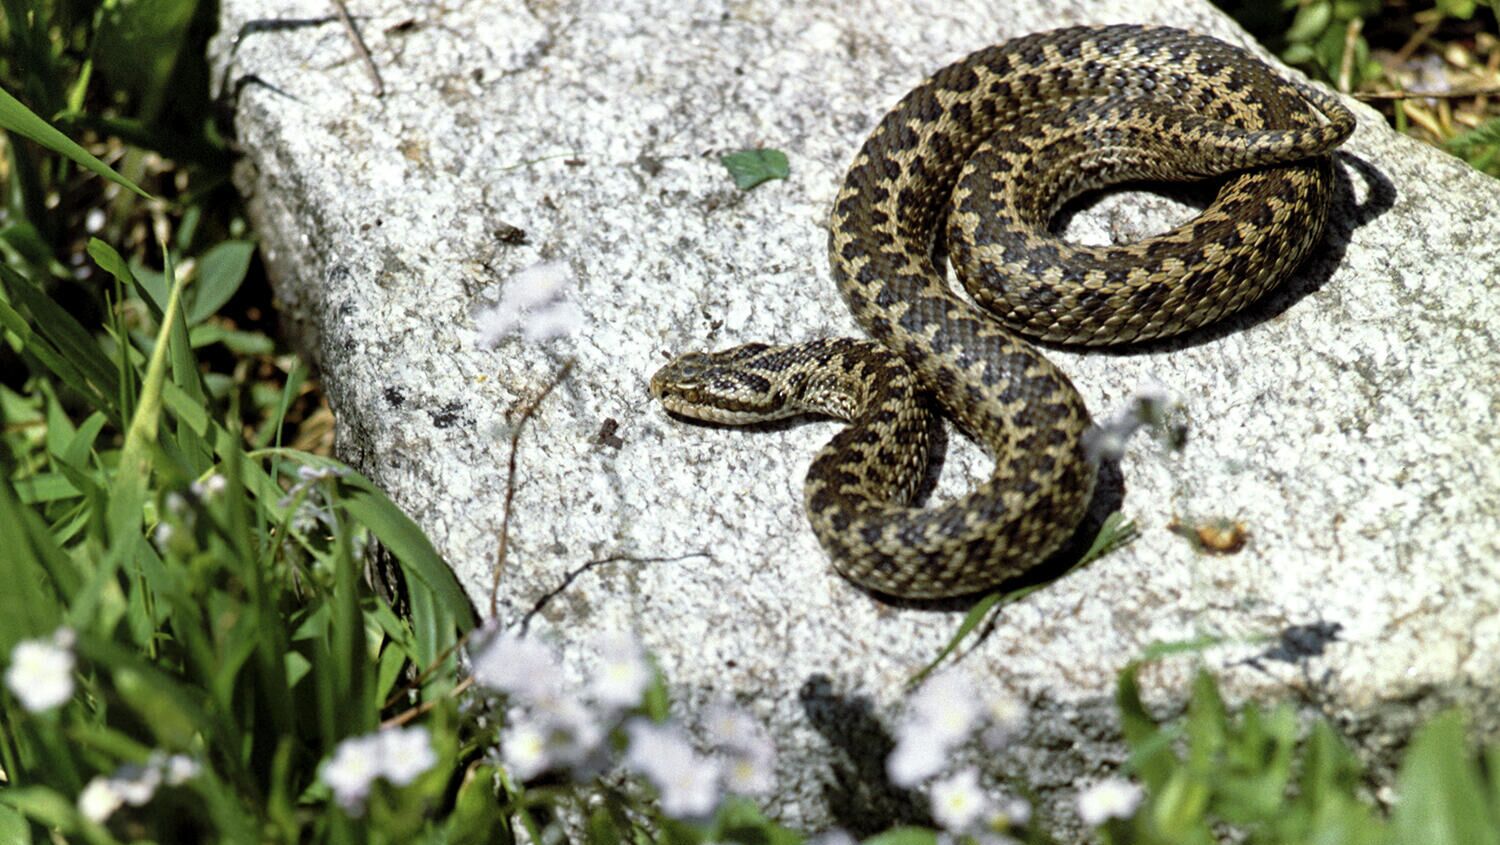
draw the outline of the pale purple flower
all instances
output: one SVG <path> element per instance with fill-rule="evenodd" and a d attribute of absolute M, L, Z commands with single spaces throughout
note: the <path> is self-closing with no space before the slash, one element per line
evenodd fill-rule
<path fill-rule="evenodd" d="M 940 743 L 920 737 L 900 737 L 886 761 L 886 770 L 892 784 L 904 788 L 911 788 L 940 772 L 948 761 L 949 749 Z"/>
<path fill-rule="evenodd" d="M 772 792 L 775 786 L 774 773 L 774 754 L 729 751 L 725 754 L 723 764 L 723 775 L 724 785 L 728 792 L 740 795 L 766 795 Z"/>
<path fill-rule="evenodd" d="M 927 739 L 950 747 L 966 738 L 971 732 L 982 714 L 982 702 L 968 676 L 954 670 L 932 678 L 911 696 L 902 726 L 898 730 L 898 736 L 919 735 Z"/>
<path fill-rule="evenodd" d="M 732 793 L 744 795 L 766 795 L 774 788 L 775 748 L 766 730 L 750 713 L 738 707 L 720 703 L 711 705 L 706 711 L 704 725 L 711 740 L 723 755 L 725 787 Z"/>
<path fill-rule="evenodd" d="M 987 698 L 985 705 L 987 725 L 982 735 L 982 740 L 986 747 L 993 751 L 1002 748 L 1009 740 L 1024 724 L 1028 711 L 1026 704 L 1017 696 L 1004 689 Z"/>
<path fill-rule="evenodd" d="M 359 808 L 367 796 L 371 787 L 382 772 L 380 738 L 375 734 L 346 738 L 336 746 L 333 756 L 321 767 L 320 778 L 329 788 L 340 805 L 351 811 Z"/>
<path fill-rule="evenodd" d="M 80 793 L 76 802 L 80 815 L 97 824 L 102 824 L 123 805 L 124 799 L 109 778 L 102 776 L 94 776 Z"/>
<path fill-rule="evenodd" d="M 1119 778 L 1108 778 L 1095 783 L 1080 793 L 1077 799 L 1077 810 L 1081 819 L 1089 826 L 1098 826 L 1110 819 L 1131 817 L 1143 799 L 1143 791 L 1140 786 Z"/>
<path fill-rule="evenodd" d="M 116 792 L 124 802 L 132 806 L 143 806 L 151 800 L 162 781 L 162 772 L 159 767 L 150 765 L 143 766 L 134 764 L 127 764 L 122 766 L 111 776 L 110 781 Z"/>
<path fill-rule="evenodd" d="M 573 270 L 564 262 L 545 262 L 525 269 L 512 276 L 505 285 L 499 302 L 493 306 L 479 310 L 475 315 L 478 343 L 483 348 L 494 348 L 505 337 L 519 330 L 530 340 L 536 342 L 572 334 L 582 326 L 583 316 L 577 305 L 570 300 L 570 290 L 574 282 Z"/>
<path fill-rule="evenodd" d="M 520 637 L 508 631 L 494 634 L 472 653 L 472 673 L 476 683 L 493 690 L 509 694 L 522 701 L 538 701 L 557 696 L 561 677 L 561 669 L 555 654 L 548 646 L 534 639 Z"/>
<path fill-rule="evenodd" d="M 607 707 L 625 709 L 637 707 L 653 678 L 652 670 L 640 641 L 631 634 L 613 633 L 599 637 L 595 642 L 600 658 L 600 665 L 591 685 L 591 691 L 596 702 Z"/>
<path fill-rule="evenodd" d="M 428 730 L 421 725 L 408 728 L 389 728 L 378 732 L 381 772 L 387 781 L 398 786 L 406 786 L 436 765 L 437 759 Z"/>
<path fill-rule="evenodd" d="M 512 720 L 503 732 L 500 741 L 501 758 L 506 768 L 513 777 L 524 782 L 551 768 L 555 764 L 551 749 L 553 732 L 549 726 L 534 720 Z"/>
<path fill-rule="evenodd" d="M 933 819 L 942 827 L 951 832 L 960 834 L 968 832 L 985 817 L 989 809 L 988 801 L 979 786 L 977 769 L 969 767 L 933 784 L 930 791 Z"/>
<path fill-rule="evenodd" d="M 170 786 L 180 785 L 198 776 L 201 768 L 199 762 L 188 756 L 181 753 L 162 758 L 159 762 L 165 783 Z"/>
<path fill-rule="evenodd" d="M 1031 819 L 1032 811 L 1031 805 L 1020 797 L 1011 797 L 1001 801 L 997 812 L 992 821 L 993 826 L 1002 829 L 1008 829 L 1026 826 Z"/>
<path fill-rule="evenodd" d="M 73 671 L 77 661 L 71 649 L 74 637 L 70 629 L 59 629 L 50 640 L 28 640 L 17 643 L 11 654 L 10 664 L 5 673 L 6 685 L 28 711 L 41 712 L 57 708 L 71 699 L 74 689 Z"/>
<path fill-rule="evenodd" d="M 626 764 L 647 777 L 658 790 L 662 811 L 673 818 L 692 819 L 707 817 L 717 807 L 720 796 L 719 785 L 721 770 L 718 762 L 696 752 L 679 728 L 657 725 L 643 719 L 635 719 L 625 725 L 629 741 L 626 754 Z"/>
<path fill-rule="evenodd" d="M 333 793 L 337 802 L 351 812 L 359 810 L 375 781 L 382 778 L 397 786 L 405 786 L 433 767 L 437 761 L 428 730 L 423 726 L 407 728 L 389 728 L 372 733 L 345 739 L 336 746 L 333 756 L 325 762 L 319 776 Z"/>

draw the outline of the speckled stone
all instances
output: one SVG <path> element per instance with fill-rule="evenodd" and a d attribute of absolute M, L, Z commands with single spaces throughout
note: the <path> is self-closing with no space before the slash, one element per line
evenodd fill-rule
<path fill-rule="evenodd" d="M 646 379 L 669 355 L 692 348 L 857 332 L 827 276 L 824 225 L 844 168 L 880 113 L 929 72 L 989 42 L 1073 23 L 1147 21 L 1185 26 L 1248 45 L 1249 37 L 1207 4 L 962 2 L 627 0 L 613 3 L 465 0 L 433 6 L 381 0 L 350 4 L 387 89 L 381 99 L 324 0 L 225 0 L 213 57 L 244 156 L 239 172 L 284 311 L 320 367 L 337 417 L 340 454 L 380 484 L 425 528 L 483 610 L 488 608 L 515 413 L 570 359 L 577 363 L 522 435 L 510 556 L 499 579 L 498 614 L 573 647 L 593 630 L 636 628 L 669 674 L 686 716 L 713 700 L 740 700 L 769 724 L 781 749 L 779 791 L 769 807 L 789 824 L 869 830 L 889 818 L 921 819 L 926 799 L 884 786 L 881 761 L 903 682 L 937 653 L 963 617 L 963 603 L 908 608 L 874 599 L 832 574 L 801 513 L 801 475 L 834 426 L 820 421 L 735 432 L 670 420 L 649 400 Z M 1152 701 L 1170 711 L 1198 664 L 1215 669 L 1232 697 L 1287 698 L 1331 717 L 1383 773 L 1414 723 L 1451 702 L 1469 705 L 1483 734 L 1500 735 L 1500 460 L 1497 456 L 1500 184 L 1388 129 L 1374 112 L 1353 103 L 1361 126 L 1339 155 L 1340 191 L 1326 244 L 1289 283 L 1248 314 L 1180 342 L 1121 352 L 1053 353 L 1099 416 L 1113 412 L 1142 383 L 1158 383 L 1185 398 L 1192 438 L 1179 454 L 1139 438 L 1104 483 L 1098 510 L 1119 506 L 1141 529 L 1137 542 L 1006 607 L 960 665 L 1030 704 L 1029 721 L 1006 753 L 983 760 L 992 775 L 1026 778 L 1065 824 L 1073 790 L 1122 762 L 1110 694 L 1117 671 L 1150 644 L 1214 635 L 1238 643 L 1156 665 L 1142 676 Z M 479 344 L 475 317 L 519 271 L 548 260 L 570 267 L 585 325 L 572 339 Z M 1069 236 L 1090 241 L 1137 238 L 1185 218 L 1193 206 L 1152 192 L 1111 194 L 1072 217 Z M 787 152 L 792 178 L 739 192 L 717 160 L 722 152 L 761 145 Z M 952 496 L 988 470 L 987 460 L 962 437 L 952 436 L 936 497 Z M 1199 551 L 1172 528 L 1223 519 L 1244 527 L 1246 546 L 1222 556 Z"/>

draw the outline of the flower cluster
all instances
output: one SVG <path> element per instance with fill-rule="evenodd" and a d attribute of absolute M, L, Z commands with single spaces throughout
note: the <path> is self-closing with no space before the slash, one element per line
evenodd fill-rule
<path fill-rule="evenodd" d="M 896 729 L 896 746 L 887 759 L 887 773 L 894 785 L 911 788 L 928 783 L 933 818 L 945 829 L 956 834 L 976 835 L 988 831 L 1000 831 L 1026 824 L 1030 816 L 1030 807 L 1018 798 L 995 802 L 980 789 L 978 771 L 970 766 L 939 780 L 931 780 L 945 769 L 955 750 L 982 727 L 982 741 L 992 750 L 1000 748 L 1025 718 L 1025 706 L 1008 692 L 984 698 L 966 675 L 951 671 L 932 678 L 908 699 L 906 711 Z"/>
<path fill-rule="evenodd" d="M 476 312 L 478 343 L 483 348 L 495 348 L 503 338 L 519 329 L 529 341 L 538 342 L 570 335 L 579 329 L 583 321 L 582 313 L 568 294 L 575 280 L 571 270 L 565 262 L 546 262 L 521 270 L 509 280 L 497 305 Z"/>
<path fill-rule="evenodd" d="M 607 758 L 606 740 L 612 723 L 624 710 L 638 705 L 652 674 L 643 652 L 632 638 L 612 636 L 600 639 L 605 662 L 590 691 L 594 707 L 589 707 L 565 688 L 561 666 L 553 650 L 539 641 L 504 632 L 485 634 L 471 656 L 473 678 L 479 686 L 505 695 L 508 707 L 500 744 L 501 760 L 513 777 L 523 782 L 550 770 L 570 770 L 576 777 L 585 778 L 601 770 Z"/>
<path fill-rule="evenodd" d="M 510 775 L 523 782 L 549 771 L 565 771 L 579 781 L 598 775 L 609 762 L 611 734 L 624 738 L 624 764 L 655 787 L 663 813 L 676 818 L 703 818 L 713 813 L 725 791 L 740 794 L 765 794 L 773 784 L 775 750 L 765 730 L 745 712 L 729 706 L 710 707 L 705 727 L 716 749 L 713 754 L 700 754 L 679 724 L 654 722 L 637 714 L 655 673 L 638 638 L 612 633 L 594 640 L 598 661 L 586 689 L 575 693 L 565 687 L 561 665 L 552 649 L 538 641 L 503 632 L 488 634 L 470 656 L 473 678 L 480 687 L 506 695 L 506 717 L 500 740 L 500 758 Z"/>
<path fill-rule="evenodd" d="M 39 713 L 59 707 L 71 698 L 74 690 L 73 672 L 76 662 L 72 649 L 75 637 L 71 629 L 61 627 L 49 639 L 21 641 L 13 648 L 9 666 L 5 673 L 6 685 L 28 711 Z"/>
<path fill-rule="evenodd" d="M 426 727 L 417 726 L 408 728 L 391 728 L 364 735 L 348 738 L 339 743 L 320 771 L 320 778 L 329 787 L 338 803 L 351 813 L 360 811 L 374 783 L 381 778 L 396 786 L 407 786 L 438 763 Z"/>
<path fill-rule="evenodd" d="M 168 755 L 162 752 L 154 752 L 144 764 L 130 764 L 120 767 L 113 775 L 93 777 L 77 797 L 77 805 L 81 815 L 100 825 L 124 805 L 142 806 L 149 802 L 161 786 L 178 786 L 197 776 L 201 767 L 196 761 L 184 754 Z"/>

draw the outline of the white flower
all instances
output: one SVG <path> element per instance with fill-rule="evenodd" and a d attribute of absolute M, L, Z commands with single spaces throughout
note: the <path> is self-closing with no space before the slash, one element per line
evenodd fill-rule
<path fill-rule="evenodd" d="M 203 480 L 193 482 L 190 486 L 190 491 L 200 499 L 211 499 L 222 493 L 227 487 L 227 479 L 223 475 L 216 472 L 211 474 Z"/>
<path fill-rule="evenodd" d="M 536 721 L 516 721 L 508 725 L 501 738 L 501 758 L 509 773 L 519 781 L 529 780 L 552 766 L 553 762 L 550 752 L 550 729 Z"/>
<path fill-rule="evenodd" d="M 530 341 L 541 341 L 570 334 L 580 328 L 583 320 L 582 311 L 568 298 L 574 279 L 571 269 L 565 262 L 545 262 L 520 271 L 506 283 L 499 302 L 492 307 L 481 309 L 475 315 L 478 343 L 483 348 L 493 348 L 506 336 L 520 329 Z"/>
<path fill-rule="evenodd" d="M 1024 723 L 1028 712 L 1026 705 L 1019 697 L 1007 691 L 1000 691 L 992 696 L 985 702 L 988 720 L 988 726 L 981 737 L 984 743 L 990 750 L 997 750 L 1005 744 Z"/>
<path fill-rule="evenodd" d="M 1143 791 L 1140 786 L 1118 778 L 1108 778 L 1094 784 L 1079 794 L 1077 801 L 1077 810 L 1080 817 L 1087 825 L 1097 826 L 1112 818 L 1127 818 L 1133 815 L 1143 797 Z"/>
<path fill-rule="evenodd" d="M 720 703 L 707 708 L 704 719 L 704 725 L 713 741 L 719 746 L 747 754 L 774 752 L 769 736 L 763 726 L 747 710 L 731 705 Z"/>
<path fill-rule="evenodd" d="M 123 805 L 124 800 L 110 780 L 102 776 L 94 776 L 80 793 L 76 801 L 79 812 L 87 819 L 97 824 L 102 824 L 117 810 Z"/>
<path fill-rule="evenodd" d="M 583 313 L 573 302 L 564 300 L 556 303 L 549 307 L 536 310 L 529 316 L 524 324 L 524 335 L 529 341 L 538 342 L 554 338 L 570 336 L 580 330 L 583 324 Z"/>
<path fill-rule="evenodd" d="M 472 655 L 472 671 L 475 681 L 482 686 L 512 695 L 524 701 L 536 701 L 557 695 L 561 669 L 552 650 L 540 641 L 521 637 L 509 632 L 501 632 L 494 635 Z"/>
<path fill-rule="evenodd" d="M 1025 826 L 1031 819 L 1032 809 L 1029 803 L 1018 797 L 1011 797 L 1002 802 L 996 814 L 991 820 L 992 826 L 998 829 L 1007 829 Z"/>
<path fill-rule="evenodd" d="M 748 712 L 738 707 L 722 703 L 709 706 L 706 712 L 704 723 L 710 738 L 724 754 L 724 780 L 728 791 L 743 795 L 765 795 L 774 788 L 775 747 L 763 726 Z"/>
<path fill-rule="evenodd" d="M 914 739 L 906 738 L 899 739 L 886 761 L 887 774 L 893 784 L 903 788 L 911 788 L 941 771 L 948 759 L 948 748 L 938 743 L 927 741 L 919 737 Z"/>
<path fill-rule="evenodd" d="M 986 798 L 979 787 L 977 770 L 971 767 L 933 784 L 930 794 L 933 818 L 942 827 L 950 832 L 961 833 L 967 832 L 984 816 L 988 809 Z"/>
<path fill-rule="evenodd" d="M 405 729 L 397 728 L 383 730 L 378 733 L 381 771 L 386 780 L 398 786 L 406 786 L 436 765 L 437 757 L 432 748 L 429 733 L 425 727 L 417 726 Z"/>
<path fill-rule="evenodd" d="M 337 745 L 333 755 L 324 765 L 321 772 L 321 778 L 330 788 L 339 804 L 350 810 L 357 808 L 364 800 L 374 782 L 382 774 L 381 743 L 378 733 L 345 739 Z"/>
<path fill-rule="evenodd" d="M 694 754 L 687 754 L 675 761 L 663 761 L 663 765 L 658 766 L 658 777 L 653 781 L 660 793 L 660 805 L 663 812 L 669 816 L 680 819 L 699 819 L 711 815 L 718 804 L 720 796 L 719 787 L 720 767 L 717 761 Z"/>
<path fill-rule="evenodd" d="M 730 792 L 741 795 L 767 795 L 774 789 L 774 756 L 765 754 L 731 752 L 726 757 L 723 774 L 725 788 Z"/>
<path fill-rule="evenodd" d="M 26 709 L 32 712 L 41 712 L 55 708 L 67 702 L 72 696 L 74 688 L 73 673 L 76 661 L 71 649 L 73 634 L 67 629 L 60 629 L 51 640 L 30 640 L 17 643 L 11 654 L 11 664 L 6 671 L 5 678 L 8 687 Z"/>
<path fill-rule="evenodd" d="M 629 740 L 625 763 L 647 777 L 659 791 L 661 810 L 671 817 L 682 819 L 701 818 L 712 813 L 719 801 L 720 766 L 718 762 L 698 754 L 679 729 L 652 723 L 643 719 L 634 719 L 625 726 Z"/>
<path fill-rule="evenodd" d="M 110 779 L 111 785 L 124 802 L 134 806 L 142 806 L 148 803 L 161 783 L 162 773 L 160 768 L 152 765 L 142 766 L 130 764 L 120 767 Z"/>
<path fill-rule="evenodd" d="M 627 634 L 609 634 L 599 638 L 596 643 L 601 659 L 601 664 L 591 687 L 596 702 L 609 707 L 628 708 L 638 706 L 652 679 L 652 671 L 641 644 L 635 637 Z"/>
<path fill-rule="evenodd" d="M 160 764 L 165 783 L 170 786 L 180 785 L 196 777 L 200 771 L 200 766 L 197 761 L 183 754 L 177 754 L 164 759 Z"/>
<path fill-rule="evenodd" d="M 898 738 L 918 737 L 950 747 L 964 739 L 973 729 L 981 714 L 981 701 L 970 678 L 958 672 L 951 671 L 930 679 L 908 700 L 908 711 L 902 726 L 898 728 Z"/>

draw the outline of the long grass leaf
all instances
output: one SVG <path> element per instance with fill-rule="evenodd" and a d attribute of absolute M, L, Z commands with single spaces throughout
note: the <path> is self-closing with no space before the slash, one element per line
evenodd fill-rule
<path fill-rule="evenodd" d="M 380 490 L 360 474 L 351 472 L 343 479 L 341 503 L 348 513 L 371 530 L 375 535 L 398 559 L 403 570 L 415 580 L 408 579 L 408 592 L 425 589 L 456 621 L 461 632 L 473 627 L 475 620 L 468 598 L 447 565 L 418 526 L 408 517 Z M 433 649 L 432 658 L 452 642 L 429 643 Z"/>
<path fill-rule="evenodd" d="M 69 386 L 90 396 L 92 392 L 112 400 L 117 390 L 117 379 L 114 366 L 104 354 L 95 338 L 69 313 L 57 305 L 34 283 L 0 263 L 0 274 L 13 301 L 23 307 L 31 314 L 33 331 L 47 339 L 53 348 L 67 360 L 75 372 L 80 374 L 92 384 L 80 384 L 65 380 Z"/>
<path fill-rule="evenodd" d="M 0 88 L 0 128 L 29 138 L 41 145 L 72 160 L 81 166 L 130 190 L 142 198 L 151 199 L 150 195 L 133 182 L 120 174 L 59 132 L 4 90 Z"/>

